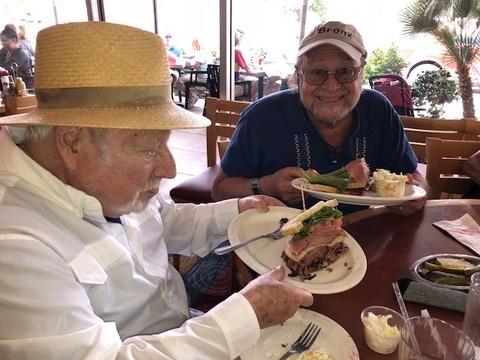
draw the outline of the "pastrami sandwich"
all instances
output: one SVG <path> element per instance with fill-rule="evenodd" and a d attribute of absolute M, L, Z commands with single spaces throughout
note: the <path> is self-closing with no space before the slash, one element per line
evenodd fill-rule
<path fill-rule="evenodd" d="M 307 279 L 311 279 L 316 275 L 312 272 L 325 268 L 334 262 L 348 251 L 348 247 L 343 243 L 347 235 L 341 227 L 343 213 L 333 207 L 339 205 L 336 199 L 323 202 L 322 200 L 310 208 L 291 219 L 281 228 L 282 233 L 286 236 L 286 243 L 282 256 L 291 272 L 290 276 L 299 276 L 302 280 Z"/>

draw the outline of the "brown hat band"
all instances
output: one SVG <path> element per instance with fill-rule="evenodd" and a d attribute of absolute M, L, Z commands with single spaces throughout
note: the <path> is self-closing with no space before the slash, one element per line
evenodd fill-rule
<path fill-rule="evenodd" d="M 159 85 L 155 86 L 132 86 L 98 87 L 67 88 L 53 89 L 36 89 L 35 92 L 39 108 L 49 109 L 70 108 L 124 107 L 129 106 L 144 106 L 165 104 L 171 102 L 170 85 Z"/>

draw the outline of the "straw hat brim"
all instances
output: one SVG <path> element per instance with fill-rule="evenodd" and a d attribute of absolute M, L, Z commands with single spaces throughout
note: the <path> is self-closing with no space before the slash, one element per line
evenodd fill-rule
<path fill-rule="evenodd" d="M 182 108 L 172 102 L 164 104 L 137 106 L 77 108 L 59 109 L 50 109 L 36 108 L 29 113 L 0 117 L 0 125 L 42 125 L 108 128 L 133 129 L 164 130 L 195 128 L 200 128 L 209 126 L 210 122 L 207 118 L 193 113 Z"/>

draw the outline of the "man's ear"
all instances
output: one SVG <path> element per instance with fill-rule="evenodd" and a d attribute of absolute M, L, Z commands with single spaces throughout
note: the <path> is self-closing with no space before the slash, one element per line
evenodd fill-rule
<path fill-rule="evenodd" d="M 81 141 L 85 141 L 84 136 L 85 138 L 86 133 L 85 129 L 80 127 L 68 127 L 58 126 L 55 131 L 55 141 L 57 149 L 66 167 L 71 170 L 75 169 L 77 167 L 79 160 L 79 146 Z"/>

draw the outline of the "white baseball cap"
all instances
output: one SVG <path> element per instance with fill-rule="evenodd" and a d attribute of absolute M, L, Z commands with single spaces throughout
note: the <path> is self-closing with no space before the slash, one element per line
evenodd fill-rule
<path fill-rule="evenodd" d="M 362 37 L 355 27 L 352 25 L 336 21 L 332 21 L 317 26 L 302 40 L 296 57 L 298 57 L 319 46 L 329 44 L 338 47 L 356 61 L 360 61 L 361 58 L 367 56 L 367 52 L 364 46 Z"/>

